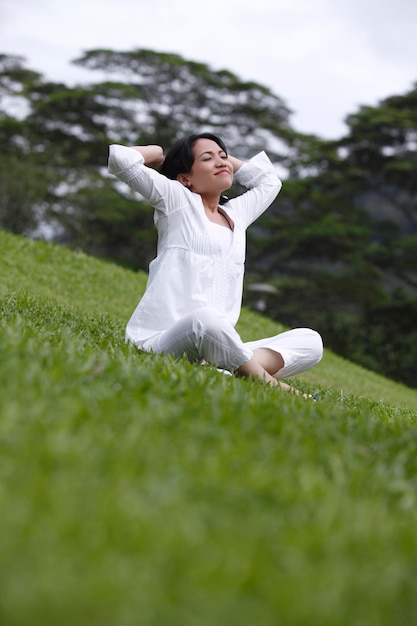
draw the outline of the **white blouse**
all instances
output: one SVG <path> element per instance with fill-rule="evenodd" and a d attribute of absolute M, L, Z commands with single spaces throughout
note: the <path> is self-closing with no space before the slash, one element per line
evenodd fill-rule
<path fill-rule="evenodd" d="M 223 208 L 234 222 L 234 231 L 230 231 L 230 244 L 222 242 L 222 237 L 216 236 L 206 215 L 200 195 L 192 192 L 177 181 L 171 180 L 145 165 L 142 155 L 134 149 L 118 145 L 110 145 L 109 171 L 142 195 L 154 208 L 154 220 L 158 233 L 157 257 L 150 263 L 146 290 L 127 325 L 126 339 L 138 345 L 150 337 L 168 328 L 183 316 L 194 309 L 209 306 L 226 315 L 234 326 L 237 322 L 241 309 L 246 241 L 245 231 L 248 226 L 267 209 L 280 191 L 282 184 L 266 154 L 261 152 L 244 164 L 234 175 L 234 179 L 249 190 L 228 202 Z"/>
<path fill-rule="evenodd" d="M 222 254 L 223 256 L 227 256 L 233 241 L 233 231 L 227 227 L 208 220 L 208 227 L 210 228 L 212 236 L 217 239 L 220 245 Z"/>

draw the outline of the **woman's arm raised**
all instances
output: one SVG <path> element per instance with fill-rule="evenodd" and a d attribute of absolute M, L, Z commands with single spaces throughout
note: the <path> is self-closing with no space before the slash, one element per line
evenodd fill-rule
<path fill-rule="evenodd" d="M 230 155 L 228 155 L 228 159 L 231 163 L 233 167 L 233 171 L 234 173 L 238 171 L 243 164 L 244 166 L 244 161 L 241 160 L 234 157 Z"/>
<path fill-rule="evenodd" d="M 144 146 L 128 146 L 131 148 L 139 152 L 143 156 L 145 165 L 154 169 L 159 170 L 162 166 L 164 160 L 163 147 L 156 145 L 148 145 Z"/>
<path fill-rule="evenodd" d="M 149 203 L 155 209 L 163 213 L 168 213 L 179 208 L 186 202 L 185 195 L 186 189 L 176 181 L 171 180 L 158 171 L 162 164 L 164 159 L 162 148 L 156 145 L 138 146 L 124 146 L 112 143 L 109 148 L 108 172 L 124 182 L 132 189 L 140 193 Z"/>

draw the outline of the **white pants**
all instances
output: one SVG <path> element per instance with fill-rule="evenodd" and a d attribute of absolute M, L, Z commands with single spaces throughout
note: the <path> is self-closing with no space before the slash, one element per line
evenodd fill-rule
<path fill-rule="evenodd" d="M 180 357 L 185 356 L 192 362 L 205 361 L 219 368 L 234 371 L 252 358 L 254 351 L 260 348 L 269 348 L 281 354 L 285 366 L 273 375 L 278 378 L 283 378 L 295 375 L 308 370 L 321 360 L 323 351 L 322 339 L 316 331 L 306 328 L 297 328 L 269 338 L 244 343 L 234 328 L 226 318 L 213 308 L 205 307 L 195 310 L 183 317 L 170 328 L 155 335 L 137 346 L 147 352 L 162 353 Z"/>

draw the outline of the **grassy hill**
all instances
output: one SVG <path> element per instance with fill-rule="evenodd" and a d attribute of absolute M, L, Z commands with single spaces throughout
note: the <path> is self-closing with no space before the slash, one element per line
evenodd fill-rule
<path fill-rule="evenodd" d="M 186 361 L 141 354 L 123 343 L 124 326 L 144 288 L 146 276 L 58 247 L 0 233 L 0 378 L 0 623 L 9 626 L 48 624 L 85 626 L 242 626 L 251 625 L 390 626 L 417 622 L 417 392 L 367 371 L 327 352 L 320 366 L 293 381 L 304 390 L 320 394 L 316 404 L 252 382 L 221 375 L 214 368 L 193 366 Z M 276 333 L 279 325 L 245 310 L 238 329 L 248 339 Z"/>

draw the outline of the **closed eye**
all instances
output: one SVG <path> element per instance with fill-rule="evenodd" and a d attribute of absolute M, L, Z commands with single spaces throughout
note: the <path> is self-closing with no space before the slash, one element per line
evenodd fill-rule
<path fill-rule="evenodd" d="M 207 161 L 212 159 L 213 157 L 213 155 L 209 153 L 203 153 L 205 154 L 201 155 L 201 160 L 203 161 Z M 226 160 L 228 159 L 228 155 L 225 153 L 221 154 L 219 154 L 220 158 Z"/>

